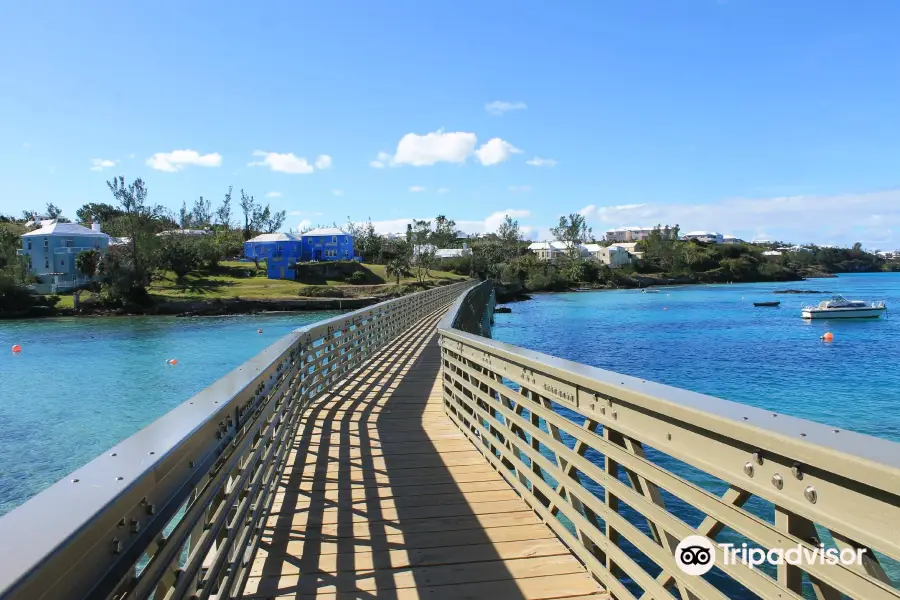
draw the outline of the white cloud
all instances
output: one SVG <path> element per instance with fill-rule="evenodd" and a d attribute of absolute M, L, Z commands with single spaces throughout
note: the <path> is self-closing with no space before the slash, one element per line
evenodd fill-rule
<path fill-rule="evenodd" d="M 312 226 L 311 221 L 307 219 L 303 219 L 298 223 L 297 227 L 297 231 L 301 231 L 302 232 L 303 230 Z"/>
<path fill-rule="evenodd" d="M 508 209 L 501 211 L 497 211 L 488 216 L 484 221 L 484 232 L 496 232 L 497 230 L 504 221 L 507 215 L 514 219 L 529 217 L 532 213 L 526 209 Z"/>
<path fill-rule="evenodd" d="M 253 156 L 262 157 L 262 160 L 250 162 L 247 166 L 267 166 L 271 171 L 293 174 L 309 174 L 314 172 L 314 166 L 308 162 L 306 158 L 298 157 L 292 153 L 283 153 L 267 152 L 258 150 L 253 152 Z"/>
<path fill-rule="evenodd" d="M 315 217 L 322 216 L 325 214 L 322 212 L 315 212 L 299 210 L 295 210 L 288 212 L 288 216 L 311 216 Z"/>
<path fill-rule="evenodd" d="M 377 159 L 370 162 L 370 166 L 374 168 L 383 168 L 386 166 L 393 166 L 393 157 L 389 153 L 383 152 L 379 152 Z"/>
<path fill-rule="evenodd" d="M 412 186 L 409 188 L 409 192 L 415 193 L 424 192 L 425 188 L 421 186 Z"/>
<path fill-rule="evenodd" d="M 328 169 L 332 167 L 332 157 L 328 155 L 319 155 L 315 162 L 315 168 L 322 170 Z"/>
<path fill-rule="evenodd" d="M 495 101 L 486 104 L 485 109 L 488 113 L 494 116 L 501 116 L 508 111 L 517 110 L 523 110 L 527 108 L 526 104 L 522 102 Z"/>
<path fill-rule="evenodd" d="M 90 170 L 93 171 L 101 171 L 106 168 L 110 168 L 114 166 L 120 162 L 118 160 L 104 159 L 95 159 L 97 158 L 91 160 L 92 167 L 91 165 Z"/>
<path fill-rule="evenodd" d="M 475 153 L 482 165 L 487 166 L 496 165 L 509 159 L 512 154 L 523 152 L 511 144 L 499 138 L 493 138 L 481 146 Z"/>
<path fill-rule="evenodd" d="M 527 185 L 523 185 L 519 186 L 510 186 L 509 191 L 513 193 L 525 193 L 531 191 L 531 186 Z"/>
<path fill-rule="evenodd" d="M 450 191 L 449 188 L 443 187 L 436 189 L 436 193 L 441 193 L 439 194 L 447 193 Z"/>
<path fill-rule="evenodd" d="M 535 157 L 533 159 L 526 161 L 526 164 L 537 167 L 553 167 L 557 165 L 558 161 L 551 159 L 547 159 Z"/>
<path fill-rule="evenodd" d="M 181 170 L 188 165 L 208 167 L 219 167 L 222 162 L 222 156 L 218 153 L 201 154 L 194 150 L 177 150 L 167 153 L 156 153 L 146 161 L 147 165 L 156 170 L 167 172 L 176 172 Z"/>
<path fill-rule="evenodd" d="M 396 165 L 429 166 L 440 162 L 459 163 L 464 163 L 474 150 L 477 140 L 476 134 L 467 132 L 446 132 L 439 130 L 423 135 L 409 133 L 403 136 L 399 142 L 391 163 Z"/>
<path fill-rule="evenodd" d="M 800 243 L 812 243 L 845 245 L 860 241 L 866 247 L 892 250 L 900 247 L 900 189 L 876 192 L 824 196 L 802 195 L 761 198 L 736 198 L 714 203 L 680 204 L 647 203 L 597 206 L 590 205 L 581 210 L 592 221 L 605 229 L 626 226 L 679 225 L 682 232 L 693 230 L 710 230 L 735 235 L 744 239 L 767 239 Z M 595 226 L 595 233 L 601 232 Z"/>
<path fill-rule="evenodd" d="M 342 196 L 344 193 L 344 191 L 340 189 L 335 189 L 331 191 L 334 196 Z"/>
<path fill-rule="evenodd" d="M 278 191 L 271 191 L 264 195 L 268 198 L 277 198 L 282 196 L 282 193 Z"/>

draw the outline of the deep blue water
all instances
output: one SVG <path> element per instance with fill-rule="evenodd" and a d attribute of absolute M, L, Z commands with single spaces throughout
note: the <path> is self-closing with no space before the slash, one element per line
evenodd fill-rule
<path fill-rule="evenodd" d="M 838 278 L 779 284 L 740 284 L 660 288 L 659 294 L 643 294 L 635 290 L 602 291 L 536 295 L 533 300 L 511 305 L 512 313 L 495 315 L 494 339 L 586 364 L 623 373 L 895 441 L 900 441 L 900 369 L 895 365 L 900 352 L 900 315 L 880 319 L 803 321 L 799 308 L 829 297 L 820 295 L 774 295 L 772 290 L 789 288 L 832 291 L 852 299 L 885 300 L 889 307 L 900 307 L 900 274 L 848 274 Z M 719 496 L 727 490 L 727 483 L 647 447 L 648 459 Z M 757 597 L 716 569 L 704 576 L 731 599 L 749 600 Z M 662 489 L 666 507 L 687 524 L 696 527 L 705 515 Z M 774 506 L 755 496 L 744 506 L 749 512 L 774 523 Z M 661 570 L 627 542 L 624 551 L 655 577 Z M 646 534 L 651 533 L 646 520 L 629 507 L 622 507 L 622 515 Z M 881 555 L 882 564 L 895 582 L 900 582 L 900 564 Z M 755 543 L 726 528 L 718 541 Z M 601 499 L 604 493 L 600 484 L 582 480 L 585 487 Z M 782 300 L 779 308 L 753 307 L 752 301 Z M 601 466 L 603 456 L 591 448 L 585 457 Z M 560 406 L 556 411 L 580 425 L 576 414 Z M 819 527 L 819 536 L 825 544 L 832 545 L 829 533 Z M 804 597 L 815 597 L 810 583 L 804 580 Z M 627 577 L 623 582 L 637 595 L 641 591 Z M 819 339 L 827 330 L 835 335 L 831 343 Z M 765 566 L 761 569 L 774 577 L 774 570 Z M 570 449 L 575 440 L 563 436 Z M 618 478 L 628 484 L 624 472 Z"/>
<path fill-rule="evenodd" d="M 331 311 L 292 314 L 211 318 L 140 317 L 47 319 L 43 320 L 0 321 L 0 516 L 180 404 L 294 329 L 338 314 Z M 12 344 L 22 345 L 22 354 L 11 354 Z M 176 367 L 165 364 L 170 357 L 178 360 Z"/>
<path fill-rule="evenodd" d="M 739 284 L 661 288 L 660 294 L 642 294 L 635 290 L 602 291 L 536 295 L 532 301 L 511 304 L 512 314 L 496 314 L 493 338 L 575 361 L 884 438 L 900 441 L 900 367 L 900 273 L 842 275 L 838 278 L 776 284 Z M 800 304 L 815 304 L 828 296 L 771 294 L 774 289 L 830 290 L 852 299 L 887 300 L 888 318 L 851 320 L 807 321 L 800 318 Z M 752 301 L 782 300 L 779 308 L 752 307 Z M 829 344 L 818 339 L 827 330 L 835 335 Z M 896 316 L 889 315 L 892 307 L 898 308 Z"/>

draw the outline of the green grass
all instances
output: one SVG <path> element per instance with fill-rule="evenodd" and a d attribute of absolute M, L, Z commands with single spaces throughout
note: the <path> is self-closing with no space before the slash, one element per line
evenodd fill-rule
<path fill-rule="evenodd" d="M 265 299 L 286 299 L 297 298 L 304 288 L 315 287 L 300 282 L 285 280 L 273 280 L 266 278 L 263 271 L 261 275 L 248 277 L 246 273 L 255 271 L 255 266 L 251 263 L 233 262 L 227 261 L 222 263 L 217 273 L 194 273 L 187 276 L 183 284 L 178 284 L 173 273 L 168 272 L 160 279 L 154 282 L 149 290 L 151 294 L 162 299 L 202 300 L 224 298 Z M 327 280 L 325 286 L 341 286 L 348 295 L 357 296 L 375 295 L 386 292 L 394 280 L 386 277 L 384 265 L 362 265 L 374 274 L 374 279 L 389 283 L 370 285 L 350 285 L 343 281 Z M 431 280 L 451 279 L 456 280 L 465 278 L 450 272 L 433 271 Z M 401 278 L 401 283 L 409 283 L 415 281 L 414 277 Z"/>
<path fill-rule="evenodd" d="M 316 286 L 294 281 L 267 279 L 263 263 L 258 276 L 254 264 L 234 261 L 223 261 L 215 272 L 201 271 L 189 274 L 181 284 L 177 282 L 173 272 L 161 272 L 150 286 L 149 292 L 157 301 L 180 300 L 209 300 L 234 298 L 283 300 L 299 298 L 301 291 L 328 286 L 340 287 L 344 297 L 381 295 L 392 292 L 396 279 L 387 277 L 384 265 L 363 264 L 372 274 L 371 280 L 383 283 L 364 285 L 350 285 L 343 281 L 327 280 L 324 286 Z M 450 272 L 432 271 L 429 281 L 466 279 Z M 64 294 L 57 306 L 61 308 L 74 308 L 74 297 L 70 294 Z M 408 284 L 417 281 L 414 276 L 401 278 L 401 284 Z M 308 293 L 309 296 L 323 297 L 328 294 Z M 86 299 L 89 293 L 83 292 L 82 298 Z"/>

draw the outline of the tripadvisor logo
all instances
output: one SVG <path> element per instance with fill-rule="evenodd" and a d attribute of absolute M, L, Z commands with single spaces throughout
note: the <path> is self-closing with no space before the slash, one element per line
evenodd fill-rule
<path fill-rule="evenodd" d="M 690 575 L 702 575 L 711 570 L 715 562 L 716 548 L 709 538 L 701 536 L 693 535 L 683 539 L 676 548 L 675 555 L 676 563 L 683 572 Z"/>
<path fill-rule="evenodd" d="M 846 548 L 842 550 L 835 548 L 826 548 L 824 543 L 812 548 L 799 545 L 786 549 L 773 548 L 767 551 L 762 548 L 749 547 L 743 543 L 739 548 L 729 542 L 717 545 L 722 552 L 724 565 L 745 564 L 752 569 L 763 564 L 769 564 L 775 566 L 784 564 L 799 565 L 826 564 L 830 565 L 841 564 L 846 566 L 861 565 L 866 548 Z M 690 575 L 704 575 L 712 569 L 715 564 L 717 552 L 716 546 L 708 537 L 694 535 L 684 538 L 677 546 L 675 552 L 676 563 L 683 572 Z"/>

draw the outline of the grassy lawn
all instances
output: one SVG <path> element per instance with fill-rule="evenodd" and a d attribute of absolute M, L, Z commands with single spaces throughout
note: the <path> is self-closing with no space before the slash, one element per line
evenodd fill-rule
<path fill-rule="evenodd" d="M 372 274 L 370 280 L 381 283 L 362 285 L 351 285 L 343 281 L 327 280 L 324 285 L 316 286 L 294 281 L 267 279 L 263 264 L 258 275 L 254 264 L 234 261 L 224 261 L 216 272 L 197 272 L 189 274 L 181 284 L 177 283 L 173 272 L 164 272 L 149 287 L 149 293 L 159 301 L 174 300 L 207 300 L 232 298 L 281 300 L 298 298 L 305 288 L 339 287 L 346 296 L 372 296 L 387 292 L 394 286 L 396 279 L 387 277 L 384 265 L 363 264 Z M 458 280 L 467 278 L 451 272 L 431 271 L 430 281 Z M 74 297 L 70 294 L 61 294 L 57 308 L 74 308 Z M 400 284 L 408 284 L 417 281 L 414 276 L 400 278 Z M 82 299 L 88 298 L 88 292 L 82 292 Z M 308 296 L 321 296 L 313 293 Z"/>

